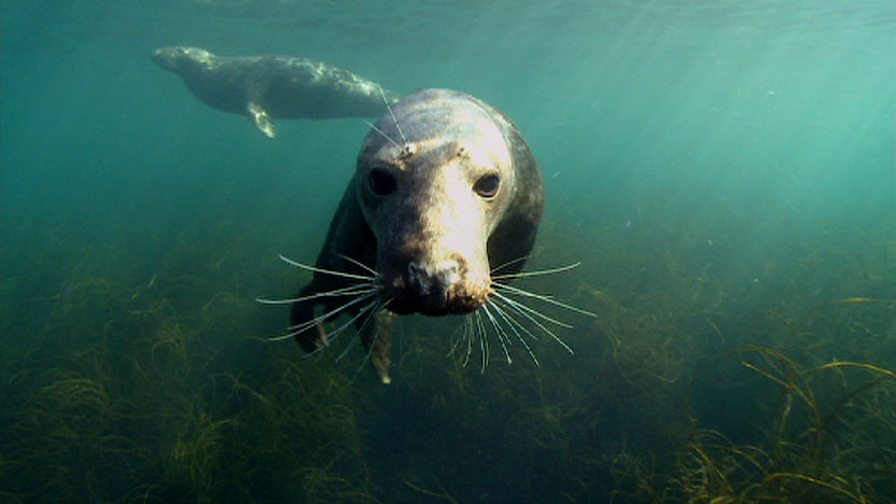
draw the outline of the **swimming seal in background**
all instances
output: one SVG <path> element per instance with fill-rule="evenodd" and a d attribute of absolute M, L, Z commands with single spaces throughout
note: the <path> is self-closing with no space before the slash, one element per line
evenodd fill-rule
<path fill-rule="evenodd" d="M 160 66 L 177 74 L 195 96 L 208 105 L 219 110 L 249 116 L 263 133 L 270 138 L 276 137 L 273 118 L 306 118 L 319 119 L 353 117 L 376 117 L 386 110 L 384 100 L 394 102 L 397 98 L 396 94 L 381 89 L 378 84 L 355 75 L 348 71 L 308 59 L 280 56 L 219 57 L 203 49 L 191 47 L 165 47 L 154 50 L 153 59 Z"/>
<path fill-rule="evenodd" d="M 402 98 L 370 128 L 358 156 L 356 169 L 334 216 L 314 268 L 301 265 L 316 272 L 293 300 L 290 333 L 308 353 L 329 343 L 321 323 L 347 312 L 354 324 L 381 382 L 389 384 L 390 346 L 388 328 L 395 315 L 418 313 L 434 316 L 471 313 L 483 307 L 494 293 L 491 270 L 499 266 L 502 278 L 520 271 L 533 246 L 544 205 L 543 182 L 536 160 L 518 129 L 500 112 L 470 95 L 443 89 L 427 89 Z"/>

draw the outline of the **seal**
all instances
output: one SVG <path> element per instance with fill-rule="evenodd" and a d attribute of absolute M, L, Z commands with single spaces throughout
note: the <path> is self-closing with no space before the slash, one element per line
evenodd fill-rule
<path fill-rule="evenodd" d="M 328 336 L 320 324 L 342 313 L 349 313 L 376 372 L 383 383 L 389 383 L 390 347 L 388 329 L 395 316 L 413 313 L 435 316 L 472 313 L 484 306 L 494 292 L 491 271 L 500 266 L 502 278 L 521 270 L 535 240 L 544 205 L 543 181 L 535 157 L 515 125 L 501 112 L 469 95 L 447 89 L 427 89 L 403 98 L 372 124 L 357 158 L 356 170 L 339 204 L 314 267 L 312 279 L 293 300 L 290 331 L 302 348 L 311 353 L 328 344 Z"/>
<path fill-rule="evenodd" d="M 271 139 L 276 136 L 273 118 L 306 118 L 319 119 L 353 117 L 376 117 L 386 110 L 384 101 L 394 102 L 398 96 L 383 89 L 376 83 L 362 78 L 348 71 L 309 59 L 280 56 L 219 57 L 203 49 L 192 47 L 165 47 L 155 50 L 152 57 L 158 65 L 177 74 L 196 97 L 210 107 L 227 112 L 250 116 L 261 132 Z"/>

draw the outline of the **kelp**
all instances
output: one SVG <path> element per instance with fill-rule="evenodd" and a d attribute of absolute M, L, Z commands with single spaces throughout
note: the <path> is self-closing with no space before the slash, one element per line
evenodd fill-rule
<path fill-rule="evenodd" d="M 760 444 L 742 445 L 733 442 L 720 431 L 695 428 L 687 445 L 679 457 L 679 467 L 670 481 L 670 490 L 677 500 L 692 502 L 873 502 L 886 497 L 891 490 L 881 484 L 892 477 L 896 461 L 896 452 L 864 436 L 863 432 L 875 432 L 886 440 L 896 433 L 896 415 L 891 408 L 896 392 L 896 372 L 872 364 L 836 361 L 811 368 L 805 368 L 774 349 L 763 347 L 748 347 L 737 351 L 743 366 L 779 386 L 779 407 L 770 424 L 765 426 L 765 436 Z"/>
<path fill-rule="evenodd" d="M 386 388 L 376 383 L 350 333 L 310 358 L 289 341 L 265 341 L 283 333 L 288 313 L 253 303 L 257 295 L 291 293 L 308 278 L 279 264 L 260 230 L 225 215 L 202 219 L 174 236 L 164 235 L 136 248 L 128 242 L 97 247 L 61 234 L 50 252 L 21 251 L 0 281 L 4 337 L 0 359 L 0 392 L 9 406 L 0 411 L 0 497 L 9 500 L 227 501 L 382 502 L 406 501 L 653 502 L 883 502 L 896 499 L 896 436 L 893 321 L 896 317 L 896 285 L 884 276 L 866 274 L 861 251 L 838 251 L 837 257 L 860 256 L 832 267 L 810 239 L 800 261 L 761 254 L 754 242 L 736 242 L 726 233 L 736 222 L 689 225 L 679 216 L 645 208 L 640 222 L 572 231 L 563 222 L 546 220 L 530 269 L 583 263 L 570 273 L 520 279 L 514 284 L 597 313 L 596 319 L 546 307 L 544 312 L 574 326 L 560 334 L 574 355 L 544 335 L 530 342 L 537 365 L 520 345 L 511 346 L 511 366 L 497 349 L 483 371 L 475 351 L 465 366 L 463 352 L 449 353 L 459 334 L 453 319 L 402 318 L 394 329 L 394 383 Z"/>

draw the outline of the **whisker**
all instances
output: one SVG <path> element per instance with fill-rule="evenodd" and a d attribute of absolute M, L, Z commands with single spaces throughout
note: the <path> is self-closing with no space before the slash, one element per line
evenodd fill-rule
<path fill-rule="evenodd" d="M 481 306 L 485 312 L 487 317 L 491 323 L 502 347 L 508 364 L 512 364 L 512 359 L 508 350 L 507 343 L 506 341 L 508 337 L 501 326 L 495 319 L 488 308 L 488 304 L 486 304 Z"/>
<path fill-rule="evenodd" d="M 497 308 L 501 308 L 508 319 L 515 326 L 522 331 L 534 341 L 539 341 L 539 337 L 534 334 L 524 325 L 517 321 L 509 311 L 509 310 L 513 309 L 511 305 L 505 303 L 494 298 L 489 298 L 486 302 L 493 304 Z"/>
<path fill-rule="evenodd" d="M 364 280 L 370 281 L 374 281 L 376 277 L 353 274 L 319 268 L 294 261 L 282 255 L 278 255 L 280 259 L 289 264 L 300 268 L 315 272 L 348 278 Z"/>
<path fill-rule="evenodd" d="M 527 329 L 514 319 L 501 308 L 495 300 L 488 299 L 486 304 L 491 304 L 500 317 L 502 317 L 505 322 L 509 326 L 520 342 L 524 347 L 532 359 L 536 366 L 540 366 L 540 364 L 529 345 L 517 330 L 514 325 L 518 326 L 531 337 L 536 340 L 538 340 Z"/>
<path fill-rule="evenodd" d="M 372 123 L 366 120 L 363 121 L 371 128 L 377 132 L 397 148 L 402 149 L 400 145 L 391 138 L 383 131 Z"/>
<path fill-rule="evenodd" d="M 493 291 L 492 294 L 500 298 L 513 307 L 532 314 L 544 320 L 565 328 L 570 329 L 574 326 L 553 318 L 502 294 L 498 291 Z"/>
<path fill-rule="evenodd" d="M 372 353 L 376 345 L 382 330 L 381 328 L 377 328 L 373 339 L 368 350 L 367 351 L 363 360 L 356 370 L 356 374 L 360 371 L 369 360 Z M 374 309 L 356 333 L 359 334 L 364 330 L 371 319 L 375 318 L 377 314 L 391 302 L 391 299 L 388 299 L 379 306 Z M 337 360 L 337 362 L 345 355 L 350 347 L 349 346 Z"/>
<path fill-rule="evenodd" d="M 324 348 L 328 347 L 331 341 L 333 341 L 353 323 L 359 318 L 372 308 L 375 310 L 375 306 L 380 301 L 374 300 L 361 308 L 358 313 L 345 323 L 333 331 L 327 334 L 327 339 L 324 344 L 313 351 L 310 355 L 314 355 Z"/>
<path fill-rule="evenodd" d="M 484 374 L 488 361 L 489 347 L 486 332 L 482 320 L 481 313 L 477 310 L 475 313 L 476 328 L 479 334 L 479 338 L 481 358 L 481 374 Z"/>
<path fill-rule="evenodd" d="M 459 348 L 461 343 L 464 342 L 466 334 L 465 335 L 466 323 L 460 327 L 456 327 L 452 332 L 451 338 L 452 340 L 452 344 L 447 356 L 452 356 Z M 466 322 L 466 316 L 463 321 Z M 460 333 L 460 337 L 458 337 L 458 333 Z"/>
<path fill-rule="evenodd" d="M 466 367 L 469 361 L 472 352 L 473 330 L 473 321 L 470 315 L 464 317 L 464 338 L 467 344 L 467 350 L 463 362 L 462 366 Z"/>
<path fill-rule="evenodd" d="M 408 143 L 400 125 L 397 121 L 390 103 L 386 98 L 381 86 L 378 87 L 379 92 L 383 100 L 386 105 L 392 119 L 406 147 Z"/>
<path fill-rule="evenodd" d="M 281 341 L 293 338 L 294 337 L 304 331 L 308 329 L 308 326 L 299 331 L 293 332 L 289 332 L 285 334 L 279 336 L 271 337 L 267 338 L 266 341 L 271 342 Z"/>
<path fill-rule="evenodd" d="M 384 303 L 380 303 L 369 311 L 366 318 L 359 328 L 355 332 L 355 336 L 361 335 L 370 322 L 376 315 L 379 310 L 383 307 Z M 353 346 L 350 341 L 336 359 L 335 362 L 340 362 L 348 353 Z M 357 341 L 359 338 L 352 338 L 352 341 Z M 371 345 L 371 351 L 375 342 L 375 340 Z"/>
<path fill-rule="evenodd" d="M 492 274 L 502 269 L 518 263 L 524 261 L 530 257 L 529 255 L 525 255 L 506 262 L 490 270 Z"/>
<path fill-rule="evenodd" d="M 289 326 L 288 329 L 295 331 L 291 333 L 292 336 L 296 335 L 302 332 L 308 328 L 316 324 L 325 320 L 331 316 L 353 305 L 370 298 L 375 295 L 372 293 L 363 295 L 313 319 L 299 324 Z"/>
<path fill-rule="evenodd" d="M 447 356 L 451 356 L 458 352 L 465 343 L 466 349 L 464 352 L 464 357 L 462 363 L 462 367 L 466 367 L 467 364 L 472 351 L 472 341 L 473 335 L 471 331 L 473 326 L 472 318 L 472 314 L 468 314 L 463 317 L 463 324 L 455 333 L 460 332 L 460 337 L 456 338 L 453 342 L 450 350 Z"/>
<path fill-rule="evenodd" d="M 571 270 L 581 265 L 581 262 L 577 262 L 565 266 L 547 269 L 529 271 L 507 274 L 492 276 L 493 279 L 511 279 L 536 276 L 551 274 Z"/>
<path fill-rule="evenodd" d="M 524 317 L 554 339 L 558 343 L 566 349 L 570 354 L 574 354 L 573 350 L 560 338 L 543 324 L 531 316 L 527 311 L 530 311 L 535 314 L 539 314 L 536 311 L 516 301 L 506 297 L 497 292 L 492 293 L 507 303 L 509 308 L 518 313 Z M 567 325 L 566 327 L 572 327 Z"/>
<path fill-rule="evenodd" d="M 493 285 L 500 289 L 502 289 L 509 294 L 514 294 L 522 296 L 534 298 L 581 314 L 593 317 L 598 317 L 595 313 L 558 301 L 548 296 L 538 294 L 505 284 L 497 282 L 493 282 Z"/>
<path fill-rule="evenodd" d="M 359 342 L 359 338 L 356 337 L 362 329 L 355 330 L 355 337 L 350 338 L 343 349 L 339 354 L 334 361 L 334 363 L 339 363 Z M 366 314 L 368 316 L 362 324 L 362 328 L 366 326 L 369 319 L 373 317 L 376 310 L 372 310 Z"/>
<path fill-rule="evenodd" d="M 284 299 L 276 299 L 256 298 L 255 301 L 259 303 L 273 305 L 286 304 L 290 304 L 323 297 L 331 297 L 366 294 L 378 290 L 368 284 L 357 284 L 351 286 L 324 292 L 320 292 L 300 297 Z"/>
<path fill-rule="evenodd" d="M 378 273 L 373 269 L 359 261 L 355 259 L 339 253 L 339 257 L 340 257 L 358 266 L 371 273 L 376 277 L 378 276 Z"/>
<path fill-rule="evenodd" d="M 280 341 L 292 338 L 308 330 L 309 329 L 325 322 L 328 317 L 339 312 L 348 306 L 370 297 L 370 295 L 367 295 L 322 315 L 310 320 L 297 325 L 288 327 L 288 332 L 284 335 L 267 339 L 270 341 Z M 370 308 L 370 303 L 362 308 L 361 312 Z M 328 339 L 335 336 L 334 334 L 327 335 Z M 318 347 L 313 353 L 317 352 L 322 347 Z M 336 334 L 344 328 L 340 327 Z M 327 342 L 322 346 L 328 346 Z"/>

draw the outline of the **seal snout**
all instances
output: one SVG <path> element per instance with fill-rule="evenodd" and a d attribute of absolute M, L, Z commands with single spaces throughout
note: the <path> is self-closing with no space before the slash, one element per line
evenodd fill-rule
<path fill-rule="evenodd" d="M 200 65 L 207 68 L 211 64 L 215 57 L 211 52 L 202 49 L 191 47 L 162 47 L 153 51 L 152 56 L 153 61 L 161 67 L 167 70 L 179 73 L 185 68 L 191 65 Z"/>
<path fill-rule="evenodd" d="M 166 70 L 174 71 L 176 68 L 177 57 L 176 48 L 166 47 L 160 48 L 153 51 L 152 58 L 155 63 Z"/>
<path fill-rule="evenodd" d="M 435 268 L 430 268 L 412 261 L 408 264 L 407 279 L 408 288 L 412 296 L 420 302 L 420 312 L 430 314 L 443 314 L 448 311 L 449 297 L 449 292 L 460 280 L 460 266 L 457 261 L 449 260 L 442 263 Z"/>
<path fill-rule="evenodd" d="M 416 312 L 433 316 L 466 313 L 476 310 L 485 300 L 471 292 L 469 279 L 465 274 L 466 268 L 461 260 L 449 259 L 433 264 L 420 260 L 408 262 L 403 274 L 398 276 L 390 285 L 388 296 L 392 300 L 389 309 L 399 314 Z"/>

